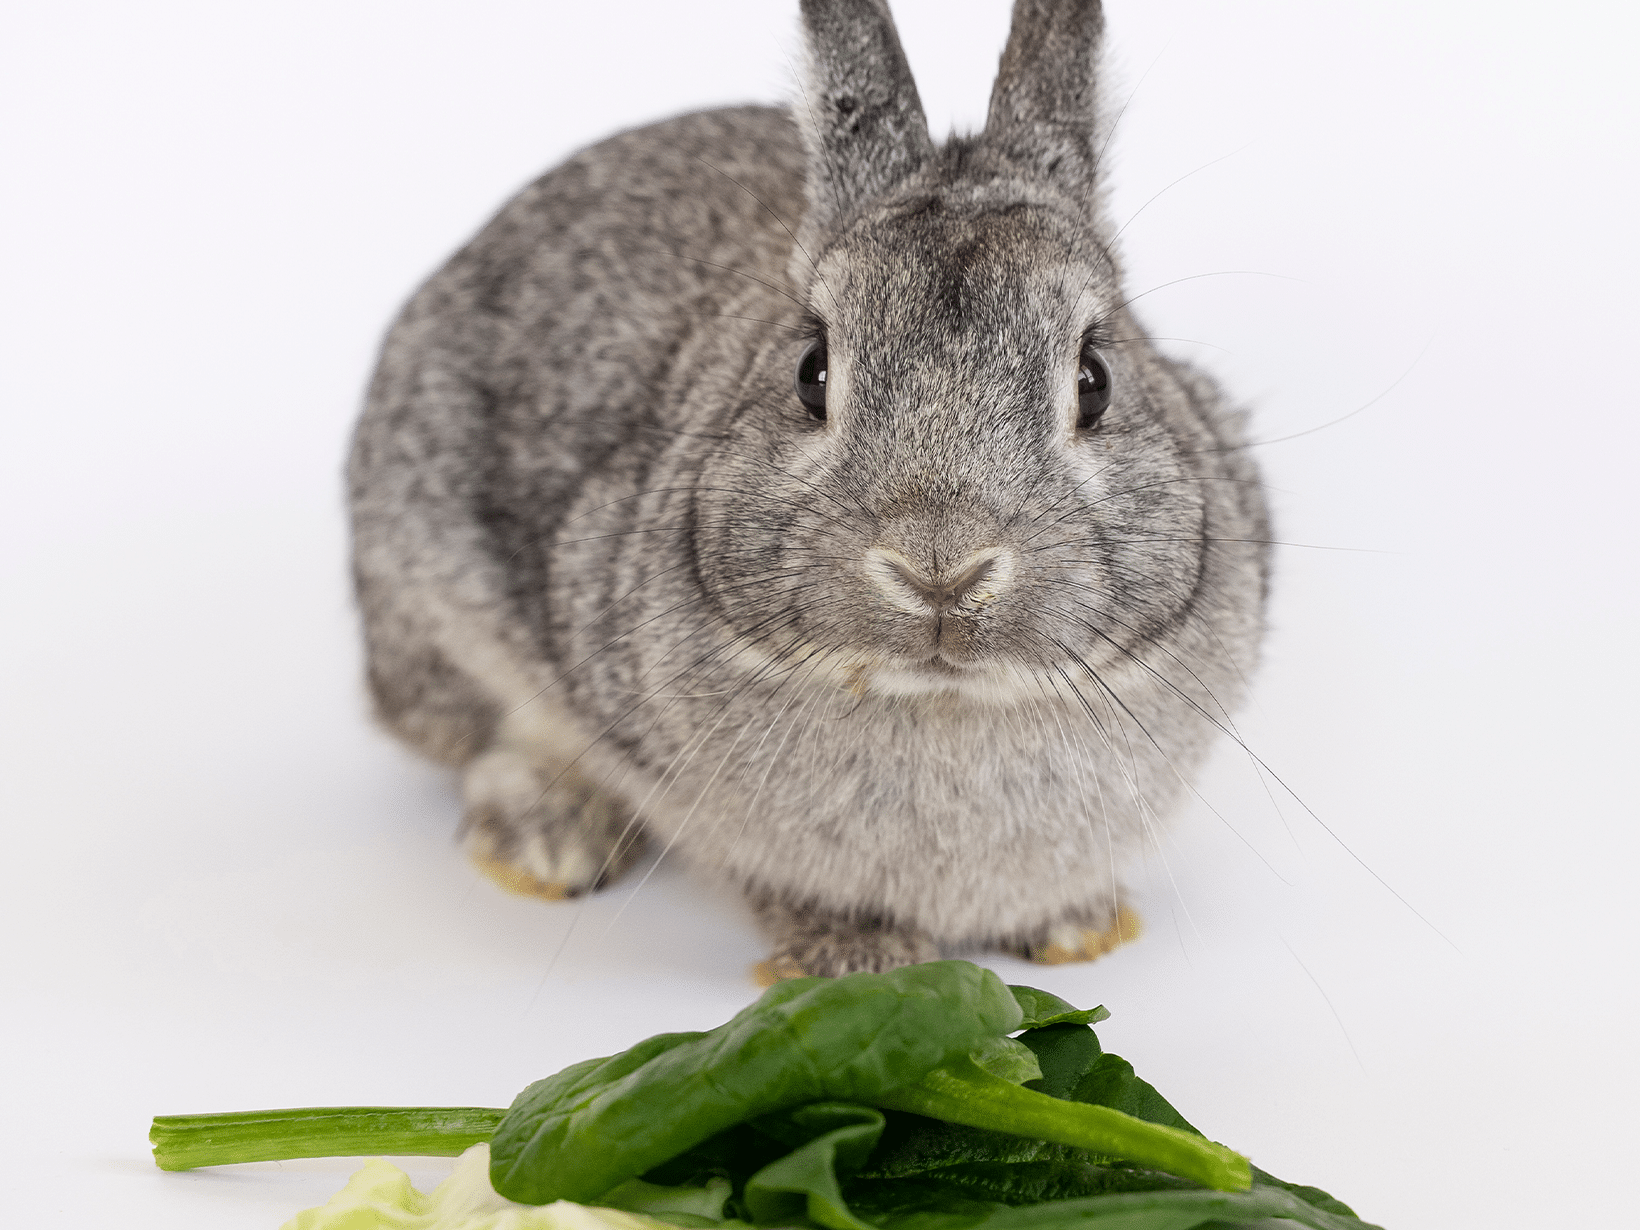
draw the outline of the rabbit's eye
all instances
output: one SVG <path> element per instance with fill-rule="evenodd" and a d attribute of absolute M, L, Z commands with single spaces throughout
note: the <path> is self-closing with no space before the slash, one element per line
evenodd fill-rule
<path fill-rule="evenodd" d="M 795 379 L 795 388 L 798 397 L 810 415 L 817 420 L 826 420 L 827 349 L 824 341 L 818 339 L 809 343 L 798 363 Z"/>
<path fill-rule="evenodd" d="M 1111 381 L 1109 371 L 1092 346 L 1084 344 L 1080 355 L 1077 382 L 1079 405 L 1077 429 L 1083 432 L 1092 429 L 1109 406 L 1111 395 Z"/>

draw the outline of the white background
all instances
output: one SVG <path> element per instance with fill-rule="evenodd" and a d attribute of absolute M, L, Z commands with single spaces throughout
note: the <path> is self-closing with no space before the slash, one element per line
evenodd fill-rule
<path fill-rule="evenodd" d="M 783 96 L 796 6 L 782 3 L 103 3 L 14 5 L 4 43 L 3 372 L 4 944 L 0 1169 L 8 1224 L 269 1230 L 338 1187 L 352 1162 L 289 1163 L 166 1176 L 151 1168 L 144 1139 L 150 1114 L 319 1103 L 504 1104 L 529 1080 L 661 1030 L 709 1027 L 750 999 L 759 941 L 741 907 L 668 869 L 579 906 L 506 898 L 459 858 L 453 784 L 374 733 L 365 716 L 347 583 L 339 466 L 374 348 L 398 303 L 514 189 L 571 150 L 615 129 L 700 105 Z M 1226 748 L 1141 878 L 1148 937 L 1099 965 L 1043 970 L 996 959 L 1002 973 L 1114 1011 L 1100 1033 L 1205 1129 L 1281 1175 L 1327 1187 L 1394 1230 L 1635 1224 L 1635 718 L 1636 181 L 1635 8 L 1622 4 L 1116 0 L 1109 11 L 1114 97 L 1124 102 L 1113 203 L 1150 327 L 1221 375 L 1269 440 L 1348 420 L 1263 449 L 1283 549 L 1268 654 L 1242 733 L 1304 807 Z M 898 0 L 902 30 L 936 134 L 979 120 L 1006 23 L 1005 0 Z"/>

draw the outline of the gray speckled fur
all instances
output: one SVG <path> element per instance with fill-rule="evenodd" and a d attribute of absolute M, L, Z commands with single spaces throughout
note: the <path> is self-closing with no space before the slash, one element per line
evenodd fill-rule
<path fill-rule="evenodd" d="M 932 144 L 890 18 L 881 0 L 804 1 L 809 71 L 791 110 L 748 107 L 693 114 L 617 136 L 579 154 L 526 189 L 416 294 L 389 336 L 351 458 L 356 573 L 377 708 L 387 726 L 427 755 L 465 768 L 473 852 L 574 890 L 598 884 L 630 857 L 616 815 L 697 867 L 743 885 L 786 961 L 821 974 L 896 964 L 955 944 L 1030 945 L 1064 924 L 1105 925 L 1114 913 L 1123 861 L 1172 804 L 1242 689 L 1261 635 L 1268 535 L 1258 478 L 1240 445 L 1240 421 L 1204 376 L 1156 352 L 1127 308 L 1099 197 L 1094 71 L 1101 21 L 1097 3 L 1019 0 L 984 134 Z M 1010 561 L 985 599 L 923 616 L 865 565 L 876 550 L 934 577 L 986 550 Z M 1113 402 L 1095 431 L 1076 433 L 1076 358 L 1090 329 L 1112 374 Z M 814 422 L 793 393 L 793 369 L 818 329 L 829 344 L 827 420 Z"/>

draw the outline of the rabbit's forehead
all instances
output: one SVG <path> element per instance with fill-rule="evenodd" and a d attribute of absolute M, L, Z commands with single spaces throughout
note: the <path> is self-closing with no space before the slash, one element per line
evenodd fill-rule
<path fill-rule="evenodd" d="M 859 229 L 827 251 L 818 268 L 811 299 L 840 345 L 870 347 L 873 340 L 887 335 L 971 353 L 977 342 L 1004 351 L 1020 346 L 1062 348 L 1074 342 L 1091 322 L 1110 312 L 1120 300 L 1116 271 L 1106 252 L 1083 231 L 1062 225 L 1052 215 L 1023 206 L 970 213 L 902 211 Z"/>

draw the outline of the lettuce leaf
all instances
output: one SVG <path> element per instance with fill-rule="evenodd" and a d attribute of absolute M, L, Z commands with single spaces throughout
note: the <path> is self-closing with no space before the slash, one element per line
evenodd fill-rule
<path fill-rule="evenodd" d="M 631 1200 L 669 1218 L 666 1222 L 645 1213 L 579 1205 L 565 1201 L 539 1206 L 517 1204 L 496 1194 L 489 1180 L 489 1145 L 480 1143 L 463 1152 L 450 1175 L 429 1194 L 416 1191 L 406 1173 L 383 1159 L 372 1159 L 325 1205 L 300 1212 L 282 1230 L 667 1230 L 680 1224 L 724 1226 L 717 1217 L 697 1217 L 681 1210 L 692 1207 L 702 1212 L 720 1211 L 729 1186 L 723 1182 L 714 1193 L 704 1189 L 647 1193 L 632 1191 Z"/>

